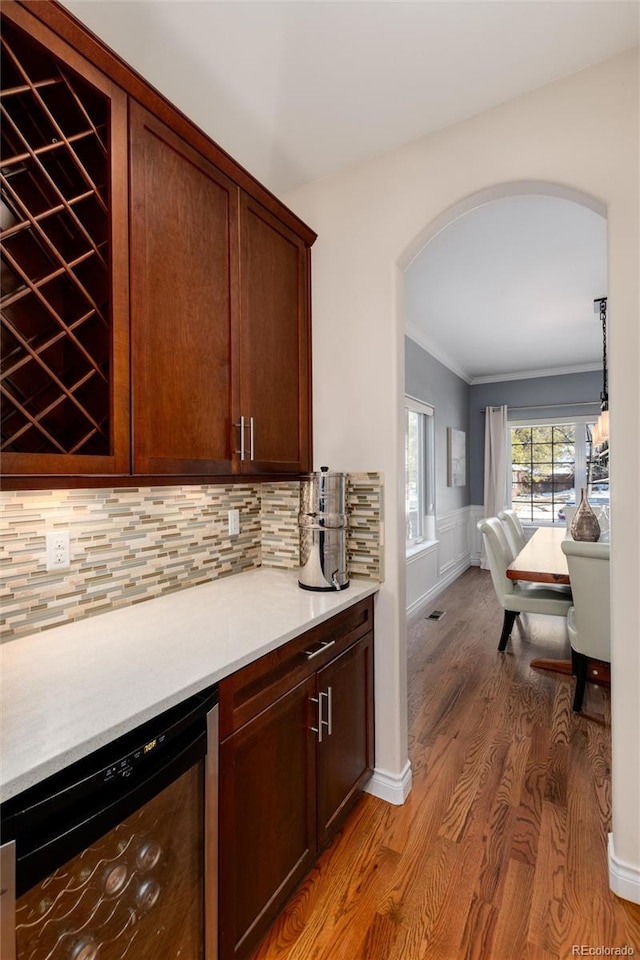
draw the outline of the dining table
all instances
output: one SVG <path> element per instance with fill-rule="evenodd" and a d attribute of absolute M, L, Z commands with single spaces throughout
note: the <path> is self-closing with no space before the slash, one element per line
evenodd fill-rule
<path fill-rule="evenodd" d="M 566 557 L 562 551 L 561 546 L 562 541 L 567 537 L 567 527 L 539 527 L 506 570 L 507 578 L 514 580 L 553 584 L 570 585 L 569 573 Z"/>
<path fill-rule="evenodd" d="M 561 544 L 568 534 L 565 526 L 559 527 L 539 527 L 508 567 L 506 573 L 507 577 L 512 580 L 551 584 L 570 585 L 570 580 L 566 557 L 562 551 Z M 539 658 L 531 661 L 531 667 L 572 675 L 574 671 L 572 659 L 552 659 Z"/>

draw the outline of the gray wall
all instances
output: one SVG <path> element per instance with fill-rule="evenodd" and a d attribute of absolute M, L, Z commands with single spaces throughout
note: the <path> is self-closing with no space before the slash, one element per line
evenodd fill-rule
<path fill-rule="evenodd" d="M 436 462 L 436 515 L 441 515 L 467 505 L 471 502 L 469 491 L 469 462 L 470 454 L 469 439 L 469 385 L 428 353 L 412 339 L 405 337 L 405 393 L 434 406 Z M 447 487 L 447 427 L 463 430 L 467 433 L 467 485 L 463 487 Z"/>
<path fill-rule="evenodd" d="M 599 399 L 602 388 L 602 373 L 597 371 L 479 384 L 469 386 L 469 444 L 470 478 L 470 502 L 478 506 L 484 503 L 484 409 L 488 406 L 508 405 L 508 420 L 515 421 L 536 418 L 568 417 L 591 415 L 596 419 L 600 411 Z M 519 407 L 526 407 L 531 409 L 514 409 Z"/>
<path fill-rule="evenodd" d="M 469 504 L 482 505 L 484 500 L 484 411 L 487 406 L 507 405 L 509 421 L 580 416 L 591 415 L 596 419 L 600 411 L 600 394 L 602 387 L 602 373 L 597 371 L 469 385 L 432 356 L 411 338 L 405 336 L 405 393 L 432 405 L 435 410 L 436 472 L 436 514 L 443 514 Z M 465 430 L 467 434 L 467 487 L 447 487 L 447 427 Z"/>

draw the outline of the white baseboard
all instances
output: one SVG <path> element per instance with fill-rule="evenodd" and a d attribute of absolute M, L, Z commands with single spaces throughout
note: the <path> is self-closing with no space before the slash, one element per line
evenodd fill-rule
<path fill-rule="evenodd" d="M 445 574 L 438 579 L 437 583 L 432 586 L 430 590 L 423 594 L 408 607 L 406 613 L 408 617 L 417 613 L 422 609 L 430 605 L 433 601 L 443 590 L 457 579 L 470 566 L 471 562 L 469 555 L 466 555 L 456 563 L 448 568 Z"/>
<path fill-rule="evenodd" d="M 608 842 L 609 887 L 617 896 L 640 905 L 640 867 L 632 866 L 619 860 L 614 853 L 613 834 L 609 833 Z"/>
<path fill-rule="evenodd" d="M 407 761 L 402 773 L 398 775 L 376 768 L 372 776 L 364 788 L 365 792 L 394 805 L 403 805 L 410 792 L 412 785 L 411 761 Z"/>

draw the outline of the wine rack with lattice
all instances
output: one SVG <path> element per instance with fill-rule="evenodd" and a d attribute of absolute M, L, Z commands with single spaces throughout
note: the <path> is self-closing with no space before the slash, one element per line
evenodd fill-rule
<path fill-rule="evenodd" d="M 0 236 L 2 258 L 1 293 L 2 367 L 0 377 L 2 400 L 2 451 L 11 453 L 108 454 L 110 449 L 110 357 L 111 351 L 109 213 L 109 100 L 12 23 L 2 21 L 1 125 L 2 129 Z"/>

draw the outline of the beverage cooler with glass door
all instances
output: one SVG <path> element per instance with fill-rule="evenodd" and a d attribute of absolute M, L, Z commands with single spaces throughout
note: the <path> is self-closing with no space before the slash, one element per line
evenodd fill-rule
<path fill-rule="evenodd" d="M 1 805 L 2 895 L 1 960 L 181 960 L 214 960 L 217 956 L 217 922 L 218 700 L 217 687 L 208 688 Z"/>

